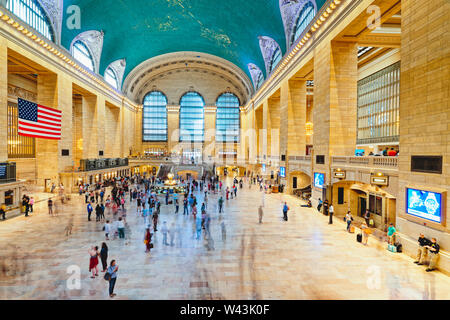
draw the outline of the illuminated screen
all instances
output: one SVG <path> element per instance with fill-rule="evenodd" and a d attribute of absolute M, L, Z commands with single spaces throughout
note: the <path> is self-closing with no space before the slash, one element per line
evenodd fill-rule
<path fill-rule="evenodd" d="M 262 172 L 264 172 L 265 174 L 266 170 L 266 165 L 264 164 L 262 164 Z"/>
<path fill-rule="evenodd" d="M 439 223 L 441 223 L 442 215 L 442 194 L 428 191 L 407 188 L 407 213 L 424 219 Z"/>
<path fill-rule="evenodd" d="M 356 149 L 355 152 L 355 156 L 364 156 L 365 152 L 365 150 L 363 149 Z"/>
<path fill-rule="evenodd" d="M 280 177 L 281 177 L 285 178 L 286 176 L 286 168 L 284 167 L 280 167 Z"/>
<path fill-rule="evenodd" d="M 314 173 L 314 186 L 318 188 L 323 188 L 324 186 L 324 176 L 326 176 L 322 173 Z"/>

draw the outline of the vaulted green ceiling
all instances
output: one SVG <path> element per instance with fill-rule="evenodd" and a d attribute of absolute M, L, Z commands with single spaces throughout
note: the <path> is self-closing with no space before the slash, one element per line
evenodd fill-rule
<path fill-rule="evenodd" d="M 277 41 L 284 54 L 286 50 L 286 40 L 278 0 L 64 0 L 64 22 L 67 17 L 67 6 L 78 5 L 81 10 L 81 30 L 69 30 L 64 23 L 61 39 L 63 46 L 69 49 L 72 41 L 79 33 L 90 30 L 104 30 L 104 40 L 99 74 L 104 74 L 105 69 L 110 63 L 119 59 L 126 58 L 125 76 L 138 65 L 148 59 L 163 54 L 181 51 L 197 51 L 219 56 L 235 64 L 248 74 L 247 63 L 254 63 L 264 70 L 264 62 L 259 45 L 258 36 L 268 36 Z"/>

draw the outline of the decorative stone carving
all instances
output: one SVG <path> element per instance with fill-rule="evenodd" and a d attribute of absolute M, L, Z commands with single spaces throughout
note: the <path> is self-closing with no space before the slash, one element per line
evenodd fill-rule
<path fill-rule="evenodd" d="M 107 67 L 107 69 L 110 68 L 113 70 L 117 77 L 118 85 L 119 91 L 120 89 L 121 91 L 123 78 L 126 66 L 126 61 L 125 59 L 121 59 L 113 62 Z"/>
<path fill-rule="evenodd" d="M 248 66 L 249 71 L 251 75 L 252 81 L 256 91 L 257 88 L 259 76 L 263 74 L 262 73 L 261 69 L 259 67 L 252 63 L 249 63 Z"/>
<path fill-rule="evenodd" d="M 60 45 L 61 35 L 62 26 L 63 12 L 63 0 L 38 0 L 42 7 L 45 11 L 49 19 L 52 24 L 55 35 L 55 42 Z"/>
<path fill-rule="evenodd" d="M 83 42 L 88 48 L 93 58 L 94 66 L 94 71 L 99 74 L 99 69 L 102 50 L 103 47 L 104 31 L 90 30 L 79 34 L 73 40 L 70 47 L 72 53 L 73 44 L 79 40 Z"/>
<path fill-rule="evenodd" d="M 269 37 L 265 36 L 258 36 L 261 50 L 265 63 L 267 75 L 270 73 L 271 61 L 274 53 L 277 48 L 281 49 L 277 42 L 273 39 Z"/>
<path fill-rule="evenodd" d="M 14 99 L 21 98 L 32 102 L 36 102 L 37 100 L 37 96 L 36 94 L 32 92 L 19 87 L 8 84 L 8 96 Z"/>
<path fill-rule="evenodd" d="M 288 49 L 291 45 L 291 41 L 298 17 L 301 11 L 306 4 L 310 1 L 314 6 L 317 13 L 317 5 L 315 0 L 279 0 L 279 4 L 283 22 L 285 31 L 287 47 Z"/>

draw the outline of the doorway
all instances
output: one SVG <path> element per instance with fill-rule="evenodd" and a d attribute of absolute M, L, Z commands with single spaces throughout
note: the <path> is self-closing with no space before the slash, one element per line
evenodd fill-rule
<path fill-rule="evenodd" d="M 364 197 L 359 197 L 359 205 L 358 216 L 363 217 L 366 211 L 367 207 L 367 199 Z"/>

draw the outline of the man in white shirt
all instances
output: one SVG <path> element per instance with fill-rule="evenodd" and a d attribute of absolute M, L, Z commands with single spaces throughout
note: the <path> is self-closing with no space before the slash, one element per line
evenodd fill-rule
<path fill-rule="evenodd" d="M 333 222 L 333 220 L 334 208 L 332 204 L 330 204 L 329 211 L 329 224 L 332 224 Z"/>
<path fill-rule="evenodd" d="M 109 220 L 107 220 L 104 226 L 104 229 L 106 240 L 109 240 L 109 235 L 111 231 L 111 226 L 109 222 Z"/>

